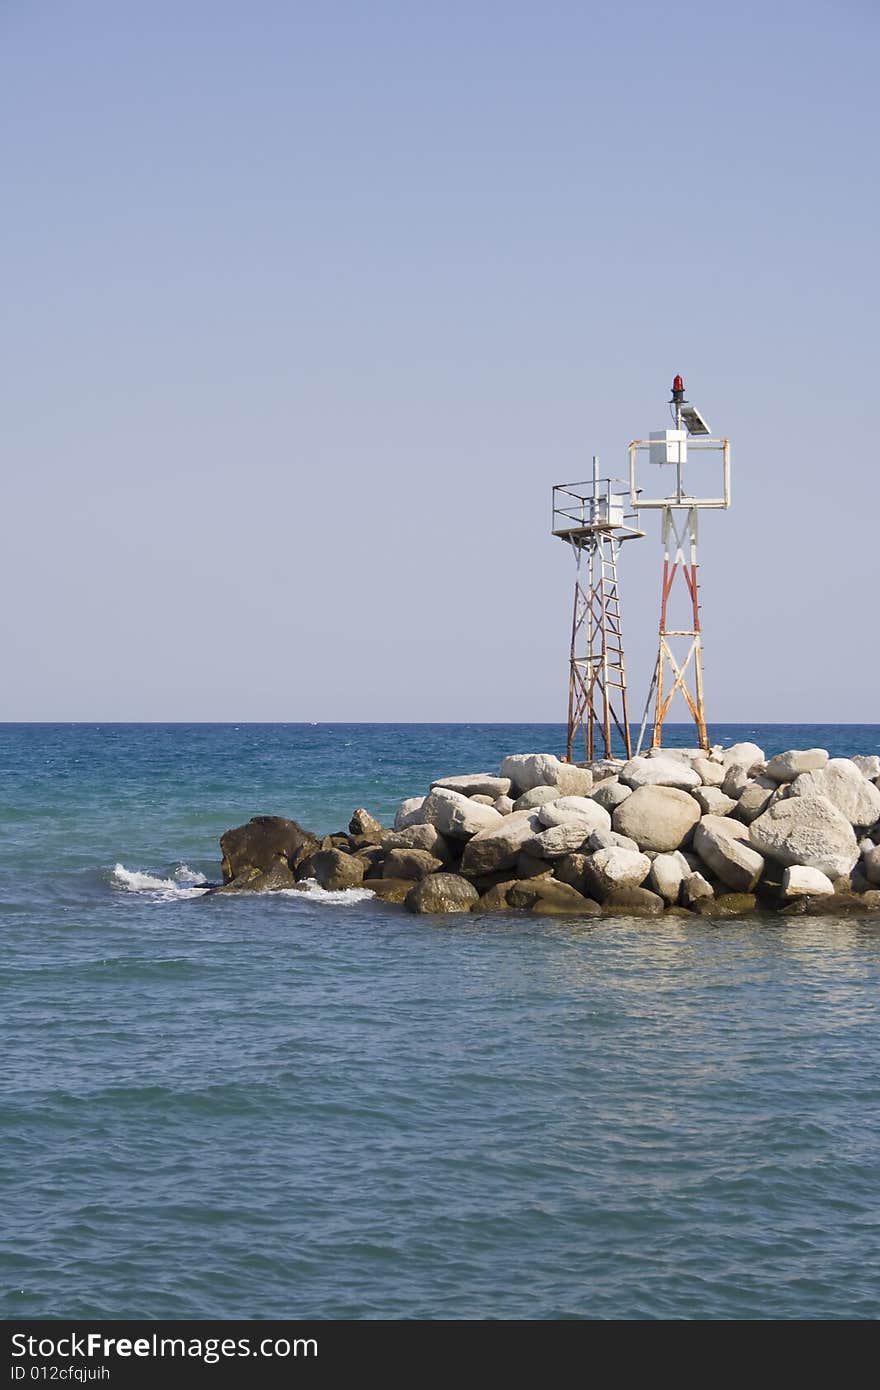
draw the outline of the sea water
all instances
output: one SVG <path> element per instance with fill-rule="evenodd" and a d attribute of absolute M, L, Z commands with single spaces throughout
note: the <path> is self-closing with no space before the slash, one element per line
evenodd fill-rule
<path fill-rule="evenodd" d="M 3 1246 L 0 1256 L 0 1314 L 5 1317 L 637 1318 L 876 1317 L 880 1312 L 880 1015 L 880 917 L 727 921 L 412 916 L 365 893 L 210 897 L 204 887 L 219 877 L 219 834 L 257 813 L 287 814 L 321 833 L 344 827 L 357 804 L 388 820 L 397 802 L 444 774 L 496 768 L 505 752 L 563 749 L 558 726 L 69 726 L 0 726 L 0 867 Z M 837 754 L 880 752 L 880 726 L 714 726 L 713 739 L 753 739 L 767 751 L 820 745 Z"/>

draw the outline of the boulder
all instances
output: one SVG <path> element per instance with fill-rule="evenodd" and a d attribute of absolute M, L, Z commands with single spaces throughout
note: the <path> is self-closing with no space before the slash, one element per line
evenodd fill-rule
<path fill-rule="evenodd" d="M 426 851 L 446 864 L 450 862 L 452 855 L 452 849 L 449 842 L 440 833 L 434 825 L 426 823 L 417 823 L 399 831 L 385 831 L 382 837 L 381 844 L 384 850 L 388 852 L 397 849 L 418 849 Z"/>
<path fill-rule="evenodd" d="M 726 770 L 724 780 L 721 788 L 724 794 L 737 801 L 751 781 L 750 775 L 742 765 L 733 762 Z"/>
<path fill-rule="evenodd" d="M 826 797 L 815 795 L 793 796 L 776 801 L 749 826 L 750 841 L 754 849 L 784 865 L 800 865 L 819 869 L 832 879 L 851 872 L 859 857 L 858 844 L 851 824 Z"/>
<path fill-rule="evenodd" d="M 406 879 L 418 881 L 427 875 L 443 868 L 442 860 L 421 849 L 400 849 L 390 850 L 386 856 L 381 877 L 392 879 Z"/>
<path fill-rule="evenodd" d="M 748 782 L 737 800 L 734 815 L 744 823 L 748 825 L 764 811 L 778 794 L 779 784 L 762 775 Z"/>
<path fill-rule="evenodd" d="M 498 797 L 509 794 L 511 787 L 510 779 L 506 777 L 499 777 L 489 773 L 475 773 L 440 778 L 431 782 L 431 791 L 439 787 L 457 791 L 466 796 L 471 797 L 479 795 L 489 796 L 491 805 Z"/>
<path fill-rule="evenodd" d="M 834 886 L 828 877 L 818 869 L 797 865 L 785 868 L 782 882 L 783 896 L 788 899 L 804 896 L 834 895 Z"/>
<path fill-rule="evenodd" d="M 502 819 L 498 826 L 479 832 L 466 843 L 461 863 L 462 873 L 468 876 L 495 872 L 509 868 L 513 868 L 524 845 L 541 831 L 542 827 L 535 812 L 512 812 Z"/>
<path fill-rule="evenodd" d="M 764 858 L 748 844 L 743 842 L 742 832 L 749 833 L 741 823 L 719 817 L 708 816 L 697 826 L 694 835 L 694 849 L 706 865 L 728 888 L 737 893 L 750 893 L 756 886 L 764 868 Z"/>
<path fill-rule="evenodd" d="M 564 824 L 576 820 L 586 825 L 592 830 L 611 831 L 611 817 L 607 810 L 588 797 L 567 796 L 552 802 L 545 803 L 538 808 L 537 815 L 544 828 Z"/>
<path fill-rule="evenodd" d="M 562 765 L 553 754 L 517 754 L 506 757 L 501 763 L 500 776 L 509 778 L 517 796 L 540 785 L 557 785 L 558 771 Z"/>
<path fill-rule="evenodd" d="M 540 786 L 549 785 L 557 788 L 556 795 L 587 795 L 592 789 L 593 780 L 591 771 L 563 761 L 550 754 L 517 754 L 505 758 L 501 767 L 501 777 L 509 777 L 517 796 Z"/>
<path fill-rule="evenodd" d="M 329 891 L 336 891 L 362 886 L 366 867 L 365 861 L 361 858 L 338 849 L 319 850 L 311 859 L 313 874 L 320 886 Z"/>
<path fill-rule="evenodd" d="M 694 872 L 682 882 L 681 893 L 681 902 L 683 906 L 696 910 L 698 904 L 705 900 L 714 899 L 715 895 L 714 890 L 711 885 L 700 872 Z"/>
<path fill-rule="evenodd" d="M 665 906 L 663 898 L 647 889 L 639 887 L 628 887 L 614 889 L 604 901 L 603 908 L 606 914 L 633 916 L 656 916 L 663 913 Z"/>
<path fill-rule="evenodd" d="M 750 839 L 749 828 L 739 821 L 731 817 L 723 817 L 708 815 L 702 818 L 702 824 L 708 829 L 716 829 L 741 842 L 749 845 Z M 699 868 L 705 861 L 701 861 Z"/>
<path fill-rule="evenodd" d="M 423 807 L 426 797 L 413 797 L 403 801 L 398 808 L 394 822 L 394 830 L 399 831 L 416 824 L 424 823 Z"/>
<path fill-rule="evenodd" d="M 720 788 L 724 780 L 726 770 L 723 764 L 703 756 L 693 759 L 692 765 L 693 769 L 698 775 L 703 785 L 707 787 L 716 787 Z"/>
<path fill-rule="evenodd" d="M 544 804 L 556 800 L 559 796 L 558 787 L 547 785 L 541 785 L 524 793 L 515 800 L 513 809 L 517 811 L 535 809 Z"/>
<path fill-rule="evenodd" d="M 765 776 L 776 783 L 791 783 L 799 774 L 823 768 L 827 763 L 829 758 L 828 750 L 826 749 L 790 750 L 776 755 L 769 760 L 766 767 Z"/>
<path fill-rule="evenodd" d="M 880 792 L 861 772 L 849 758 L 833 758 L 820 770 L 805 772 L 797 776 L 791 785 L 791 797 L 797 797 L 818 795 L 825 798 L 841 812 L 852 826 L 871 827 L 880 819 Z"/>
<path fill-rule="evenodd" d="M 433 825 L 440 833 L 456 839 L 468 839 L 482 830 L 493 828 L 503 823 L 504 818 L 493 808 L 476 802 L 458 792 L 437 787 L 426 797 L 421 814 L 426 822 Z"/>
<path fill-rule="evenodd" d="M 410 912 L 439 914 L 468 912 L 480 897 L 476 889 L 466 878 L 448 873 L 436 873 L 428 876 L 411 888 L 405 899 L 405 906 Z"/>
<path fill-rule="evenodd" d="M 514 802 L 508 795 L 504 795 L 497 798 L 493 804 L 495 809 L 503 816 L 509 815 L 514 809 Z"/>
<path fill-rule="evenodd" d="M 224 883 L 229 883 L 249 870 L 264 872 L 279 864 L 295 868 L 297 863 L 315 849 L 318 843 L 314 836 L 294 821 L 277 816 L 255 816 L 247 823 L 225 832 L 220 839 Z"/>
<path fill-rule="evenodd" d="M 647 886 L 662 897 L 668 905 L 678 902 L 682 883 L 693 872 L 682 854 L 677 852 L 659 854 L 652 862 Z"/>
<path fill-rule="evenodd" d="M 880 913 L 880 889 L 871 889 L 863 895 L 863 901 L 866 909 L 873 913 Z"/>
<path fill-rule="evenodd" d="M 351 835 L 369 837 L 373 843 L 381 843 L 381 836 L 384 832 L 384 828 L 381 823 L 364 808 L 357 808 L 354 812 L 349 823 L 349 831 Z"/>
<path fill-rule="evenodd" d="M 562 824 L 555 825 L 534 834 L 525 842 L 523 849 L 534 857 L 549 860 L 560 858 L 568 853 L 580 851 L 584 846 L 591 831 L 590 825 L 580 818 L 575 818 Z"/>
<path fill-rule="evenodd" d="M 586 872 L 591 856 L 583 852 L 579 853 L 569 853 L 554 863 L 553 870 L 553 877 L 559 881 L 567 884 L 586 896 L 588 892 L 586 877 Z"/>
<path fill-rule="evenodd" d="M 648 786 L 657 786 L 687 790 L 701 785 L 701 778 L 685 760 L 672 756 L 634 757 L 625 764 L 620 774 L 620 782 L 634 790 Z"/>
<path fill-rule="evenodd" d="M 632 788 L 623 785 L 617 777 L 611 777 L 600 783 L 591 794 L 591 798 L 610 813 L 632 794 Z"/>
<path fill-rule="evenodd" d="M 880 777 L 880 756 L 876 755 L 856 755 L 851 760 L 867 779 L 873 782 Z"/>
<path fill-rule="evenodd" d="M 880 845 L 874 845 L 864 851 L 862 857 L 863 872 L 868 882 L 875 885 L 880 885 Z"/>
<path fill-rule="evenodd" d="M 567 796 L 588 796 L 593 788 L 593 775 L 591 769 L 579 767 L 573 764 L 561 763 L 555 784 L 560 795 Z"/>
<path fill-rule="evenodd" d="M 586 864 L 585 879 L 588 890 L 601 901 L 618 889 L 641 886 L 651 870 L 651 862 L 644 854 L 634 851 L 615 847 L 596 851 Z"/>
<path fill-rule="evenodd" d="M 722 766 L 726 769 L 734 765 L 742 767 L 748 774 L 754 766 L 764 764 L 765 758 L 764 752 L 759 746 L 749 742 L 740 742 L 733 745 L 728 749 L 721 751 Z"/>
<path fill-rule="evenodd" d="M 593 852 L 604 849 L 617 847 L 623 849 L 638 851 L 639 847 L 635 840 L 611 830 L 594 830 L 587 841 L 587 849 Z"/>
<path fill-rule="evenodd" d="M 697 788 L 691 793 L 704 814 L 710 814 L 723 817 L 732 812 L 739 802 L 725 795 L 718 786 L 702 786 Z"/>
<path fill-rule="evenodd" d="M 671 851 L 677 849 L 685 842 L 700 818 L 700 809 L 693 797 L 683 790 L 663 785 L 648 785 L 637 788 L 613 813 L 612 824 L 615 831 L 635 841 L 641 850 Z"/>
<path fill-rule="evenodd" d="M 598 905 L 590 901 L 569 885 L 552 878 L 532 878 L 515 884 L 508 890 L 507 899 L 509 906 L 535 911 L 572 913 L 595 915 L 598 911 Z"/>

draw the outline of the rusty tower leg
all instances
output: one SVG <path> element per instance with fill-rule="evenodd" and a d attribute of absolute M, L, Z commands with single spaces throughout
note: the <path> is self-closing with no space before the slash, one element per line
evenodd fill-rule
<path fill-rule="evenodd" d="M 575 554 L 576 567 L 570 660 L 567 754 L 569 761 L 577 760 L 581 738 L 587 760 L 614 756 L 612 742 L 616 730 L 628 758 L 632 756 L 617 570 L 619 539 L 608 531 L 572 538 L 570 543 Z"/>
<path fill-rule="evenodd" d="M 702 653 L 697 553 L 697 509 L 690 508 L 681 522 L 677 523 L 672 509 L 664 510 L 662 531 L 664 552 L 658 655 L 638 745 L 641 749 L 652 693 L 654 697 L 654 717 L 651 748 L 661 748 L 663 725 L 676 693 L 681 691 L 695 724 L 699 746 L 706 751 L 710 748 L 704 707 Z M 687 591 L 686 610 L 691 622 L 689 627 L 669 627 L 669 609 L 673 593 Z M 686 545 L 689 558 L 685 559 Z"/>

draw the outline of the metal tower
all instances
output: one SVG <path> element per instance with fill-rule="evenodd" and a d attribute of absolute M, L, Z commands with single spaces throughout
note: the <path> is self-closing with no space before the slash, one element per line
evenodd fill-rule
<path fill-rule="evenodd" d="M 641 750 L 653 697 L 654 715 L 651 747 L 661 747 L 663 724 L 676 693 L 681 692 L 694 721 L 700 748 L 710 749 L 704 706 L 701 625 L 697 554 L 699 509 L 726 509 L 730 504 L 730 447 L 728 438 L 714 438 L 699 412 L 685 401 L 683 379 L 675 376 L 670 403 L 676 428 L 650 433 L 648 440 L 635 440 L 630 443 L 630 499 L 637 512 L 649 508 L 661 510 L 661 536 L 664 553 L 658 654 L 636 750 Z M 721 496 L 697 498 L 684 490 L 684 470 L 690 451 L 721 453 Z M 674 486 L 665 496 L 649 497 L 637 485 L 636 473 L 639 452 L 647 450 L 650 464 L 674 467 Z M 673 618 L 671 610 L 679 598 L 678 618 Z"/>
<path fill-rule="evenodd" d="M 613 757 L 612 742 L 615 728 L 629 758 L 632 753 L 628 709 L 617 566 L 620 543 L 645 534 L 632 525 L 633 516 L 626 512 L 625 481 L 598 478 L 598 459 L 594 456 L 592 481 L 554 486 L 552 532 L 571 546 L 576 563 L 571 643 L 567 740 L 567 760 L 575 761 L 575 744 L 582 736 L 587 761 L 594 761 L 600 741 L 605 757 Z"/>

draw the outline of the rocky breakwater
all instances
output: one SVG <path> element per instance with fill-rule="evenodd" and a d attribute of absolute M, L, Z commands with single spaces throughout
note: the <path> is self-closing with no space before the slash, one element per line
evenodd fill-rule
<path fill-rule="evenodd" d="M 758 908 L 790 914 L 880 913 L 880 757 L 830 758 L 825 749 L 791 750 L 767 759 L 757 745 L 743 742 L 725 750 L 655 750 L 626 762 L 610 760 L 576 767 L 544 753 L 509 755 L 498 770 L 436 779 L 425 795 L 402 801 L 390 828 L 361 807 L 353 813 L 348 831 L 320 838 L 281 817 L 260 816 L 222 836 L 224 886 L 218 892 L 365 888 L 420 915 L 521 910 L 538 914 L 738 916 Z"/>

